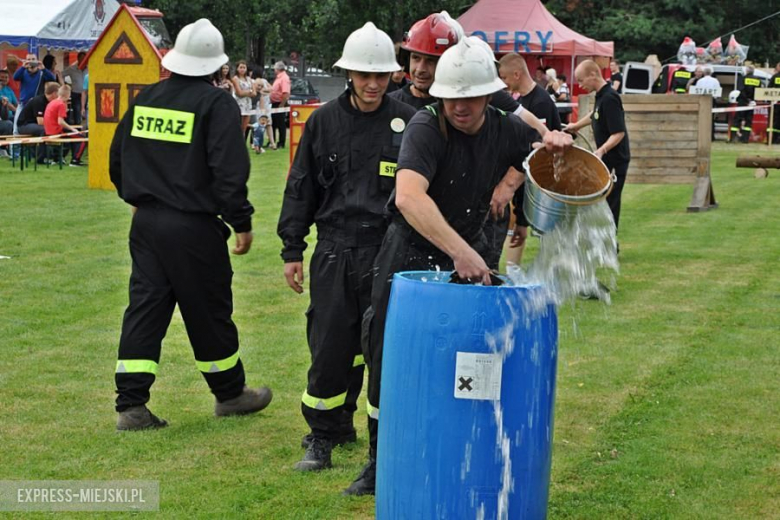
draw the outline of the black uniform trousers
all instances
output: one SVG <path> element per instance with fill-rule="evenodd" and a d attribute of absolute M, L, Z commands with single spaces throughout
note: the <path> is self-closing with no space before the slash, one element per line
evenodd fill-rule
<path fill-rule="evenodd" d="M 272 113 L 271 117 L 272 121 L 272 130 L 275 136 L 277 148 L 284 148 L 286 141 L 287 127 L 286 123 L 288 114 L 284 112 L 279 113 Z M 280 108 L 280 103 L 276 102 L 272 104 L 272 108 Z"/>
<path fill-rule="evenodd" d="M 36 123 L 29 123 L 18 127 L 19 135 L 30 135 L 36 137 L 41 137 L 45 135 L 45 131 L 43 125 L 39 125 Z M 40 143 L 37 147 L 37 159 L 40 164 L 45 161 L 47 153 L 46 154 L 47 146 L 45 143 Z"/>
<path fill-rule="evenodd" d="M 607 197 L 607 202 L 612 213 L 617 233 L 619 222 L 621 206 L 621 197 L 626 178 L 629 165 L 629 162 L 620 163 L 615 165 L 605 162 L 606 165 L 610 171 L 615 174 L 616 178 L 613 188 Z"/>
<path fill-rule="evenodd" d="M 198 366 L 218 401 L 224 401 L 241 395 L 245 381 L 244 369 L 238 355 L 238 333 L 232 318 L 232 271 L 226 243 L 230 230 L 216 215 L 186 213 L 161 206 L 141 206 L 133 217 L 129 242 L 132 259 L 132 271 L 130 279 L 129 304 L 124 316 L 120 341 L 116 378 L 117 391 L 116 410 L 120 412 L 129 407 L 145 404 L 149 399 L 149 390 L 154 381 L 162 343 L 177 302 L 183 319 Z"/>
<path fill-rule="evenodd" d="M 774 112 L 773 121 L 769 135 L 768 139 L 772 139 L 773 144 L 780 144 L 780 103 L 774 103 Z"/>
<path fill-rule="evenodd" d="M 345 246 L 326 232 L 320 231 L 316 247 L 310 262 L 310 281 L 311 303 L 307 313 L 307 334 L 311 357 L 307 388 L 302 404 L 302 413 L 313 434 L 331 439 L 354 431 L 353 418 L 362 386 L 365 365 L 361 345 L 362 317 L 369 305 L 372 283 L 372 268 L 379 246 L 355 247 Z"/>
<path fill-rule="evenodd" d="M 382 359 L 386 320 L 393 275 L 398 272 L 412 270 L 435 270 L 450 271 L 455 268 L 452 259 L 431 244 L 421 247 L 415 245 L 411 239 L 413 233 L 407 225 L 393 222 L 388 229 L 375 262 L 373 283 L 371 294 L 371 306 L 366 312 L 363 319 L 363 349 L 365 361 L 369 371 L 368 384 L 368 395 L 369 413 L 368 424 L 370 445 L 369 456 L 375 460 L 378 440 L 378 421 L 380 413 L 380 404 Z M 483 234 L 478 244 L 470 243 L 478 253 L 485 257 L 490 249 L 488 241 Z"/>
<path fill-rule="evenodd" d="M 744 111 L 740 111 L 735 113 L 733 121 L 730 128 L 731 132 L 731 141 L 735 141 L 737 138 L 736 133 L 741 132 L 740 142 L 748 144 L 752 130 L 752 124 L 754 112 L 753 110 L 746 110 Z M 740 108 L 748 105 L 739 105 Z"/>

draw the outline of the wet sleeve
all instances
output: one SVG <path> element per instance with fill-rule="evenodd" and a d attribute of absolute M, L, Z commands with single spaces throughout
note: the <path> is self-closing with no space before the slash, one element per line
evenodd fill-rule
<path fill-rule="evenodd" d="M 281 256 L 285 262 L 298 262 L 303 260 L 303 253 L 307 246 L 305 239 L 308 234 L 313 223 L 318 204 L 317 176 L 319 172 L 314 146 L 317 133 L 317 118 L 314 114 L 307 122 L 291 167 L 284 193 L 281 212 L 277 228 L 277 233 L 283 244 Z"/>
<path fill-rule="evenodd" d="M 398 160 L 397 170 L 406 169 L 412 170 L 424 176 L 431 183 L 434 177 L 438 166 L 440 154 L 443 147 L 443 138 L 437 126 L 438 122 L 427 110 L 421 110 L 413 116 L 404 134 Z"/>
<path fill-rule="evenodd" d="M 213 177 L 212 190 L 222 218 L 238 233 L 251 231 L 252 227 L 251 219 L 254 209 L 248 199 L 247 181 L 249 177 L 250 163 L 242 133 L 238 106 L 230 95 L 219 88 L 215 99 L 205 117 L 209 118 L 204 125 L 206 133 L 207 161 Z"/>

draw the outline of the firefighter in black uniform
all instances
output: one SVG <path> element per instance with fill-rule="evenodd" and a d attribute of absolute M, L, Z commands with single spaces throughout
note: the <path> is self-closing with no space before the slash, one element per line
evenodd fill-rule
<path fill-rule="evenodd" d="M 412 82 L 403 88 L 388 95 L 419 109 L 439 101 L 428 92 L 434 79 L 438 60 L 444 52 L 462 38 L 464 33 L 459 23 L 450 17 L 445 10 L 415 22 L 405 35 L 401 47 L 401 61 L 410 71 Z M 510 219 L 509 210 L 498 205 L 501 195 L 497 193 L 493 211 L 494 226 L 486 229 L 488 239 L 493 245 L 492 251 L 485 260 L 492 269 L 498 269 Z M 529 110 L 516 100 L 505 90 L 499 90 L 490 97 L 490 104 L 502 111 L 516 114 L 543 135 L 546 130 L 544 124 L 538 119 L 539 115 L 533 110 Z M 552 107 L 553 112 L 558 121 L 556 129 L 560 129 L 560 120 L 555 105 L 543 89 L 539 89 Z M 489 46 L 481 40 L 475 42 L 493 54 Z"/>
<path fill-rule="evenodd" d="M 670 87 L 670 91 L 676 94 L 686 94 L 688 82 L 693 78 L 693 73 L 685 68 L 680 66 L 672 75 Z"/>
<path fill-rule="evenodd" d="M 755 97 L 755 88 L 760 88 L 762 84 L 761 79 L 754 74 L 754 68 L 751 66 L 745 66 L 745 76 L 739 78 L 738 87 L 739 94 L 736 100 L 738 107 L 751 107 L 755 106 L 754 95 Z M 753 110 L 743 110 L 735 114 L 731 128 L 731 141 L 735 141 L 737 138 L 743 143 L 748 143 L 752 132 Z"/>
<path fill-rule="evenodd" d="M 625 115 L 620 96 L 602 76 L 599 66 L 593 60 L 586 60 L 575 68 L 575 77 L 581 87 L 589 92 L 596 92 L 594 108 L 592 112 L 574 123 L 564 126 L 565 131 L 575 132 L 591 123 L 597 148 L 594 152 L 616 176 L 616 182 L 607 199 L 617 231 L 619 223 L 622 190 L 626 179 L 630 158 L 629 140 L 625 120 Z"/>
<path fill-rule="evenodd" d="M 238 332 L 232 319 L 231 266 L 225 243 L 231 232 L 222 219 L 236 231 L 234 254 L 246 254 L 252 244 L 251 217 L 254 209 L 247 199 L 249 160 L 240 129 L 240 113 L 231 95 L 210 85 L 209 76 L 229 60 L 223 51 L 223 36 L 208 20 L 202 19 L 181 29 L 174 48 L 164 58 L 162 64 L 173 73 L 170 79 L 149 86 L 139 94 L 117 128 L 110 150 L 110 176 L 121 198 L 134 207 L 129 243 L 132 260 L 129 305 L 124 315 L 116 370 L 118 430 L 133 430 L 164 427 L 167 423 L 151 413 L 146 406 L 158 367 L 161 345 L 177 303 L 181 312 L 198 366 L 217 401 L 214 409 L 217 416 L 248 414 L 264 409 L 273 398 L 269 388 L 247 389 L 244 370 L 238 351 Z"/>
<path fill-rule="evenodd" d="M 780 103 L 776 101 L 774 103 L 774 113 L 772 125 L 768 125 L 768 139 L 772 139 L 773 144 L 780 144 Z M 780 61 L 776 65 L 774 74 L 769 81 L 768 88 L 780 90 Z"/>
<path fill-rule="evenodd" d="M 370 308 L 364 319 L 364 353 L 369 371 L 368 403 L 373 413 L 369 425 L 370 439 L 369 460 L 358 477 L 344 493 L 354 495 L 373 494 L 375 489 L 377 440 L 384 328 L 392 274 L 404 270 L 456 270 L 462 278 L 490 284 L 489 268 L 484 259 L 491 247 L 483 231 L 495 188 L 502 183 L 515 190 L 522 180 L 518 170 L 530 150 L 529 137 L 534 131 L 519 119 L 488 106 L 490 95 L 506 87 L 497 74 L 492 54 L 485 51 L 471 36 L 446 51 L 441 58 L 431 93 L 442 100 L 417 112 L 409 123 L 400 152 L 395 196 L 387 203 L 392 220 L 376 260 Z M 547 143 L 571 144 L 571 137 L 559 132 L 548 132 L 544 138 Z"/>
<path fill-rule="evenodd" d="M 332 446 L 355 441 L 353 417 L 363 380 L 364 366 L 360 338 L 362 317 L 369 304 L 373 263 L 386 229 L 384 208 L 395 184 L 394 173 L 403 133 L 415 109 L 385 95 L 391 72 L 399 70 L 392 40 L 370 22 L 348 36 L 340 59 L 334 66 L 348 71 L 349 87 L 342 95 L 315 111 L 307 121 L 287 182 L 278 228 L 283 244 L 284 273 L 288 284 L 297 294 L 303 291 L 303 254 L 311 224 L 317 225 L 317 244 L 310 263 L 311 304 L 307 312 L 307 330 L 311 359 L 307 386 L 302 398 L 302 413 L 312 431 L 303 438 L 306 453 L 295 469 L 309 472 L 331 467 Z"/>

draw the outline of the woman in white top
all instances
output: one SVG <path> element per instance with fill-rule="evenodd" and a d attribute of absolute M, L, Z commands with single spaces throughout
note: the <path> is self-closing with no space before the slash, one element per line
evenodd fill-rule
<path fill-rule="evenodd" d="M 239 60 L 236 65 L 236 74 L 232 79 L 235 91 L 235 96 L 241 112 L 241 124 L 242 134 L 246 136 L 246 132 L 252 112 L 252 99 L 256 94 L 253 81 L 247 74 L 247 63 L 243 60 Z"/>

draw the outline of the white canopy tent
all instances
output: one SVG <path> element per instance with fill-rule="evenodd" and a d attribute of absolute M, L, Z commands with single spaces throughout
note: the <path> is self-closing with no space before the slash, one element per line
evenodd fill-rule
<path fill-rule="evenodd" d="M 5 48 L 27 48 L 29 52 L 37 54 L 40 47 L 48 50 L 87 51 L 98 38 L 119 8 L 119 3 L 115 0 L 0 0 L 0 45 Z"/>

